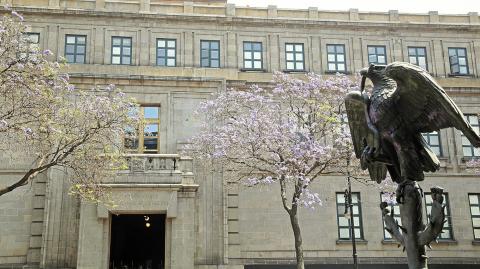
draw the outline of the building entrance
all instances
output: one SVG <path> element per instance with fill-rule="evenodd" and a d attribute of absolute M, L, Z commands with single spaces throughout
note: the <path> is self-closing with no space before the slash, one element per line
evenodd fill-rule
<path fill-rule="evenodd" d="M 165 259 L 165 215 L 161 214 L 152 214 L 148 215 L 138 214 L 123 214 L 119 215 L 112 215 L 111 230 L 110 261 L 109 269 L 164 269 Z"/>

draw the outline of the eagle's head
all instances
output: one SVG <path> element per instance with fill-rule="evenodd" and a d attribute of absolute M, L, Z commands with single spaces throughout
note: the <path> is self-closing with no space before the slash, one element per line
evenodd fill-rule
<path fill-rule="evenodd" d="M 385 71 L 386 65 L 381 65 L 369 64 L 371 65 L 367 68 L 363 68 L 360 72 L 361 76 L 362 76 L 361 87 L 361 91 L 363 91 L 364 90 L 366 78 L 368 78 L 375 84 L 379 81 L 383 80 L 385 77 Z"/>

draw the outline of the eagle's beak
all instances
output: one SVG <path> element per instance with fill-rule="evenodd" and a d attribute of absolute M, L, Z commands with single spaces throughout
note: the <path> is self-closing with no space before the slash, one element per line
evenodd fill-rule
<path fill-rule="evenodd" d="M 366 77 L 367 79 L 368 68 L 364 68 L 360 71 L 361 77 L 362 75 L 361 86 L 361 92 L 363 92 L 365 87 Z"/>

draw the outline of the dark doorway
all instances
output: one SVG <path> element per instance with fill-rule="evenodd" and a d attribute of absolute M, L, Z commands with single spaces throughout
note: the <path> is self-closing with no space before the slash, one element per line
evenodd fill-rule
<path fill-rule="evenodd" d="M 124 214 L 120 215 L 112 215 L 111 230 L 110 261 L 109 269 L 163 269 L 165 262 L 165 215 L 161 214 L 151 214 L 147 215 L 133 214 Z"/>

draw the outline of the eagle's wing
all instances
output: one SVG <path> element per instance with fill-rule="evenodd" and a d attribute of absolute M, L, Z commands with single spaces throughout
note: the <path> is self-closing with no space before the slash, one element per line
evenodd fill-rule
<path fill-rule="evenodd" d="M 364 148 L 364 139 L 368 145 L 374 145 L 374 135 L 367 126 L 366 113 L 367 105 L 365 99 L 359 91 L 355 91 L 347 94 L 345 101 L 347 116 L 355 152 L 356 157 L 360 159 Z M 377 162 L 368 164 L 368 169 L 371 179 L 380 183 L 386 176 L 387 168 L 385 164 Z"/>
<path fill-rule="evenodd" d="M 463 132 L 463 133 L 475 147 L 480 147 L 480 138 L 464 118 L 462 113 L 440 85 L 424 70 L 414 65 L 400 62 L 395 62 L 386 66 L 385 75 L 395 80 L 397 84 L 397 88 L 392 97 L 399 112 L 403 112 L 401 116 L 406 126 L 411 130 L 415 132 L 424 133 L 435 131 L 443 128 L 454 127 Z"/>

